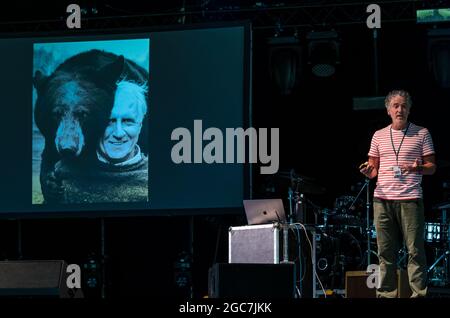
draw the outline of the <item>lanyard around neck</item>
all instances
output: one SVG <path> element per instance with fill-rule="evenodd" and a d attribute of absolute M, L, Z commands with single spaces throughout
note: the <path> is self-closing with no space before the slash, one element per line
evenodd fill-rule
<path fill-rule="evenodd" d="M 398 167 L 398 159 L 401 147 L 408 130 L 410 123 L 408 123 L 408 124 L 405 131 L 399 146 L 397 150 L 395 148 L 392 135 L 392 125 L 390 128 L 390 134 L 391 142 L 394 153 L 396 157 L 396 162 Z"/>

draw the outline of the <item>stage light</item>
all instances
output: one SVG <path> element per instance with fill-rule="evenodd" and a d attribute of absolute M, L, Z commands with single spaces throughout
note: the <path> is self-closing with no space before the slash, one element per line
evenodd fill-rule
<path fill-rule="evenodd" d="M 282 95 L 288 95 L 293 92 L 294 87 L 298 81 L 301 68 L 301 51 L 298 38 L 294 36 L 277 36 L 268 39 L 269 49 L 269 58 L 270 76 L 277 86 Z"/>
<path fill-rule="evenodd" d="M 312 73 L 316 76 L 324 78 L 333 76 L 336 72 L 336 66 L 340 63 L 338 34 L 334 31 L 321 31 L 319 32 L 311 32 L 307 35 L 308 45 L 308 64 L 310 65 Z"/>
<path fill-rule="evenodd" d="M 434 78 L 437 84 L 441 88 L 450 88 L 450 29 L 433 29 L 428 32 L 428 57 L 429 67 L 430 71 Z"/>
<path fill-rule="evenodd" d="M 437 9 L 426 9 L 416 10 L 416 21 L 418 24 L 427 23 L 433 23 L 449 22 L 450 20 L 450 8 L 441 8 Z"/>

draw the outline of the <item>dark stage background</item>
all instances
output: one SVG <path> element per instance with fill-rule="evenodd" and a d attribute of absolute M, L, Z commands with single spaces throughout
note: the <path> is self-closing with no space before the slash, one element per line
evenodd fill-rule
<path fill-rule="evenodd" d="M 412 20 L 383 23 L 378 33 L 378 51 L 379 91 L 376 95 L 374 76 L 373 34 L 364 23 L 346 24 L 333 26 L 340 36 L 340 63 L 335 76 L 328 78 L 314 78 L 307 66 L 305 34 L 313 29 L 323 29 L 324 26 L 298 27 L 302 56 L 296 84 L 290 95 L 281 95 L 270 75 L 268 37 L 274 36 L 273 28 L 255 28 L 253 32 L 252 99 L 254 127 L 280 127 L 280 171 L 290 172 L 293 168 L 297 174 L 314 179 L 314 183 L 325 188 L 325 192 L 318 194 L 306 193 L 307 198 L 322 208 L 332 208 L 337 197 L 344 195 L 355 195 L 364 181 L 357 168 L 366 158 L 373 132 L 389 124 L 389 119 L 384 109 L 353 111 L 352 98 L 358 96 L 382 96 L 392 89 L 402 88 L 410 91 L 413 98 L 410 120 L 429 129 L 432 135 L 438 160 L 438 171 L 434 176 L 424 176 L 426 220 L 437 220 L 438 212 L 432 207 L 449 199 L 450 166 L 449 125 L 450 90 L 439 87 L 428 68 L 426 31 L 430 26 L 418 26 Z M 227 262 L 228 227 L 246 224 L 243 210 L 238 215 L 218 215 L 213 211 L 208 215 L 157 217 L 130 217 L 99 219 L 87 218 L 0 220 L 0 259 L 61 259 L 82 265 L 82 278 L 86 296 L 96 298 L 107 297 L 202 297 L 208 294 L 208 268 L 216 262 Z M 259 167 L 254 165 L 253 198 L 283 198 L 286 209 L 290 180 L 286 178 L 259 175 Z M 295 28 L 285 28 L 284 35 L 292 35 Z M 227 196 L 227 188 L 222 188 L 223 195 Z M 104 231 L 104 242 L 102 243 L 102 227 Z M 446 72 L 450 72 L 447 59 Z M 102 247 L 106 256 L 102 260 Z M 144 10 L 140 5 L 135 10 Z M 192 188 L 197 185 L 192 179 Z"/>

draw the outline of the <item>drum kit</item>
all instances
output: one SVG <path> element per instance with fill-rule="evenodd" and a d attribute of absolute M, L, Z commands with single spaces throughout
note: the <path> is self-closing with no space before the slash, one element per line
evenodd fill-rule
<path fill-rule="evenodd" d="M 322 217 L 315 227 L 318 231 L 316 242 L 317 271 L 320 278 L 329 289 L 342 289 L 345 285 L 345 275 L 346 271 L 365 270 L 369 264 L 377 263 L 376 244 L 376 231 L 372 225 L 372 221 L 365 215 L 365 204 L 363 200 L 357 196 L 344 195 L 337 198 L 332 209 L 323 209 L 320 213 Z"/>
<path fill-rule="evenodd" d="M 330 289 L 341 289 L 345 287 L 345 275 L 346 271 L 365 270 L 369 264 L 378 264 L 376 249 L 376 233 L 370 213 L 371 205 L 370 199 L 369 178 L 364 181 L 357 195 L 344 195 L 335 199 L 333 208 L 329 209 L 320 207 L 307 198 L 309 194 L 320 194 L 325 192 L 323 188 L 314 184 L 312 178 L 299 176 L 292 170 L 285 176 L 291 178 L 291 184 L 288 195 L 289 209 L 288 217 L 290 222 L 296 221 L 314 226 L 316 230 L 316 267 L 317 273 L 325 288 Z M 425 223 L 424 230 L 424 240 L 426 245 L 427 255 L 431 251 L 433 255 L 428 255 L 428 276 L 429 284 L 433 286 L 450 286 L 450 213 L 450 203 L 447 202 L 434 207 L 441 215 L 438 221 Z M 405 266 L 407 261 L 407 254 L 406 249 L 399 250 L 398 266 Z M 313 211 L 314 219 L 311 223 L 306 217 L 309 211 Z M 365 193 L 365 200 L 361 197 Z"/>
<path fill-rule="evenodd" d="M 316 271 L 324 287 L 328 289 L 343 289 L 345 284 L 345 272 L 356 270 L 363 270 L 378 256 L 374 250 L 376 243 L 376 235 L 369 216 L 370 207 L 369 198 L 369 180 L 367 179 L 356 196 L 350 195 L 342 195 L 334 200 L 333 208 L 329 209 L 320 207 L 310 200 L 308 196 L 325 194 L 325 188 L 317 185 L 312 178 L 297 175 L 292 169 L 289 173 L 281 172 L 281 177 L 290 179 L 291 183 L 288 189 L 289 212 L 288 217 L 290 223 L 298 222 L 312 226 L 316 229 Z M 362 194 L 366 194 L 366 200 L 362 199 Z"/>

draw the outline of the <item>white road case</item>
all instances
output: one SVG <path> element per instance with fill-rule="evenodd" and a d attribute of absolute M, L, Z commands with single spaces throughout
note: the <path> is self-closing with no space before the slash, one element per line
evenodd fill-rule
<path fill-rule="evenodd" d="M 272 224 L 254 225 L 231 227 L 229 229 L 229 251 L 228 259 L 229 263 L 245 263 L 276 264 L 280 263 L 280 227 L 278 223 Z"/>

